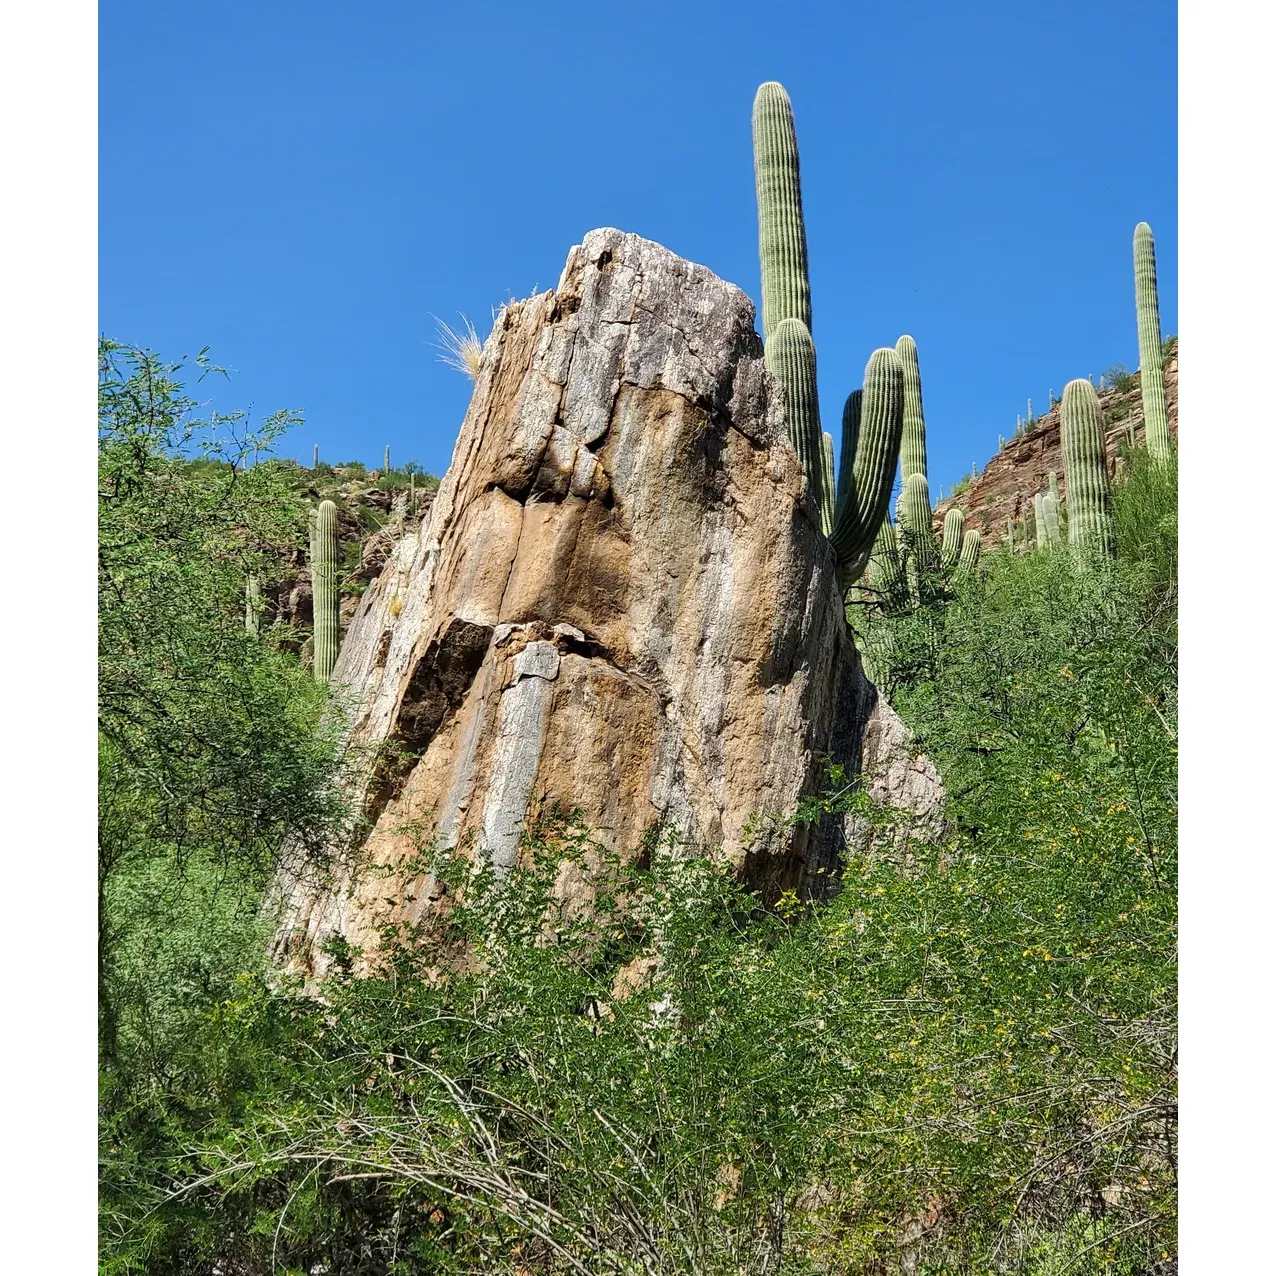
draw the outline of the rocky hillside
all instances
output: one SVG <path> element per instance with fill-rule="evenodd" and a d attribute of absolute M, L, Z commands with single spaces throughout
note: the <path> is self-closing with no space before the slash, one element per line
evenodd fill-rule
<path fill-rule="evenodd" d="M 314 506 L 324 499 L 333 499 L 338 511 L 338 555 L 343 571 L 341 579 L 341 619 L 343 630 L 353 616 L 362 593 L 381 570 L 394 543 L 427 515 L 439 486 L 436 477 L 417 474 L 414 492 L 409 478 L 395 471 L 388 476 L 352 466 L 329 466 L 321 463 L 316 469 L 297 468 L 297 487 L 302 496 Z M 306 551 L 299 549 L 283 564 L 277 578 L 267 586 L 265 624 L 276 622 L 308 632 L 313 624 L 312 592 Z M 408 508 L 414 494 L 415 508 Z"/>
<path fill-rule="evenodd" d="M 966 527 L 980 530 L 985 548 L 1006 541 L 1006 521 L 1031 522 L 1034 493 L 1046 490 L 1050 470 L 1056 471 L 1061 489 L 1066 497 L 1066 480 L 1062 461 L 1060 431 L 1060 406 L 1057 402 L 1029 431 L 1006 443 L 969 486 L 935 506 L 936 531 L 942 530 L 944 513 L 955 504 L 966 512 Z M 1098 392 L 1108 425 L 1106 441 L 1110 469 L 1115 472 L 1122 448 L 1130 439 L 1143 440 L 1142 402 L 1136 373 L 1132 387 L 1122 391 L 1109 387 Z M 1165 376 L 1168 420 L 1172 436 L 1177 434 L 1178 343 L 1173 346 L 1166 361 Z"/>

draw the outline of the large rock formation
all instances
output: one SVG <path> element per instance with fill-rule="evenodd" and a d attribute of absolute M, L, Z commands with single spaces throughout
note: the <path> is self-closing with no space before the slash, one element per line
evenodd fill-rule
<path fill-rule="evenodd" d="M 652 242 L 604 228 L 571 251 L 557 290 L 506 307 L 489 339 L 450 467 L 420 534 L 404 538 L 358 605 L 332 679 L 351 701 L 352 741 L 375 757 L 357 788 L 364 807 L 365 860 L 382 871 L 341 879 L 325 890 L 293 882 L 280 929 L 279 953 L 306 970 L 322 970 L 321 942 L 334 933 L 368 946 L 381 922 L 429 920 L 432 886 L 411 858 L 425 836 L 470 846 L 502 869 L 516 862 L 523 822 L 552 802 L 579 809 L 598 840 L 627 856 L 656 825 L 721 852 L 764 889 L 815 892 L 834 875 L 848 837 L 864 839 L 867 830 L 834 818 L 796 827 L 784 818 L 824 782 L 826 757 L 869 776 L 870 791 L 934 826 L 943 797 L 936 773 L 862 673 L 833 580 L 833 559 L 783 423 L 780 391 L 765 370 L 751 302 L 740 290 Z"/>

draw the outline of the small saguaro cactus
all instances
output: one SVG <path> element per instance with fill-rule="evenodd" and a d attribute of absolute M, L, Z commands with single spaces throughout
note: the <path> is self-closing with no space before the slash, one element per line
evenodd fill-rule
<path fill-rule="evenodd" d="M 383 476 L 388 476 L 390 472 L 390 449 L 388 444 L 385 449 L 382 474 Z"/>
<path fill-rule="evenodd" d="M 752 124 L 762 282 L 762 327 L 765 341 L 784 318 L 798 318 L 810 332 L 812 326 L 811 303 L 806 239 L 802 211 L 798 151 L 791 102 L 783 86 L 773 81 L 760 85 L 754 100 Z"/>
<path fill-rule="evenodd" d="M 313 450 L 313 454 L 312 469 L 317 469 L 319 462 L 319 448 L 317 444 L 315 444 Z"/>
<path fill-rule="evenodd" d="M 258 636 L 260 632 L 260 620 L 262 612 L 262 603 L 260 582 L 256 574 L 250 574 L 246 577 L 245 586 L 245 628 L 247 633 L 254 636 Z"/>
<path fill-rule="evenodd" d="M 1043 497 L 1041 492 L 1036 492 L 1033 496 L 1034 530 L 1035 546 L 1038 552 L 1044 549 L 1046 540 L 1044 529 Z"/>
<path fill-rule="evenodd" d="M 1106 460 L 1103 413 L 1095 389 L 1086 380 L 1076 379 L 1065 387 L 1062 404 L 1062 447 L 1068 491 L 1068 537 L 1070 547 L 1078 552 L 1093 549 L 1110 555 L 1115 549 L 1111 489 Z"/>
<path fill-rule="evenodd" d="M 324 500 L 319 506 L 311 526 L 311 568 L 314 626 L 314 676 L 316 681 L 327 684 L 336 661 L 340 638 L 339 597 L 337 586 L 337 510 L 334 501 Z"/>
<path fill-rule="evenodd" d="M 1006 523 L 1007 537 L 1007 546 L 1010 553 L 1015 553 L 1015 524 L 1013 519 L 1007 519 Z"/>
<path fill-rule="evenodd" d="M 778 323 L 765 345 L 766 368 L 785 386 L 786 416 L 789 436 L 815 498 L 822 520 L 825 514 L 824 473 L 824 450 L 817 395 L 815 347 L 806 323 L 789 316 Z"/>
<path fill-rule="evenodd" d="M 1150 455 L 1157 460 L 1167 459 L 1171 453 L 1165 397 L 1162 348 L 1153 234 L 1147 222 L 1140 222 L 1134 231 L 1134 260 L 1137 324 L 1140 355 L 1140 379 L 1146 445 Z"/>
<path fill-rule="evenodd" d="M 1050 494 L 1046 494 L 1042 499 L 1042 513 L 1044 522 L 1045 544 L 1050 547 L 1057 545 L 1060 541 L 1059 504 L 1056 498 Z"/>

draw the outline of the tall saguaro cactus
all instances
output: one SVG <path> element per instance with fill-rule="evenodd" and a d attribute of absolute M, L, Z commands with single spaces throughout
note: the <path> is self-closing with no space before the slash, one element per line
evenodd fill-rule
<path fill-rule="evenodd" d="M 1140 357 L 1140 378 L 1146 442 L 1150 456 L 1159 460 L 1167 459 L 1171 452 L 1165 396 L 1154 243 L 1151 227 L 1145 222 L 1140 222 L 1135 229 L 1133 242 L 1137 325 Z"/>
<path fill-rule="evenodd" d="M 1068 544 L 1076 551 L 1094 549 L 1110 555 L 1115 548 L 1111 490 L 1106 461 L 1103 414 L 1095 388 L 1086 380 L 1077 378 L 1065 387 L 1062 403 L 1062 446 L 1068 494 Z"/>
<path fill-rule="evenodd" d="M 782 85 L 769 81 L 758 88 L 753 107 L 753 143 L 759 226 L 759 246 L 762 274 L 762 314 L 763 336 L 766 341 L 784 318 L 798 318 L 810 332 L 812 324 L 807 248 L 802 209 L 798 152 L 791 102 Z"/>
<path fill-rule="evenodd" d="M 801 320 L 789 316 L 778 323 L 765 347 L 765 365 L 786 388 L 786 417 L 790 439 L 814 492 L 826 534 L 829 530 L 825 496 L 824 448 L 818 403 L 816 379 L 816 352 L 809 330 Z"/>
<path fill-rule="evenodd" d="M 311 567 L 314 627 L 313 670 L 316 681 L 327 684 L 336 661 L 340 638 L 339 597 L 337 586 L 337 511 L 334 501 L 324 500 L 319 506 L 311 526 Z"/>
<path fill-rule="evenodd" d="M 835 552 L 839 586 L 846 592 L 867 567 L 882 528 L 889 528 L 889 498 L 904 433 L 908 432 L 905 478 L 917 473 L 925 490 L 926 463 L 924 425 L 916 347 L 911 337 L 902 337 L 896 348 L 874 351 L 866 369 L 863 390 L 852 393 L 846 404 L 835 492 L 831 437 L 822 434 L 817 394 L 807 246 L 802 209 L 799 158 L 791 102 L 782 85 L 770 81 L 760 86 L 754 99 L 752 123 L 762 285 L 762 326 L 768 370 L 785 384 L 789 435 L 804 470 L 824 530 Z M 919 557 L 928 561 L 938 556 L 930 521 L 929 493 L 923 491 L 926 525 L 918 537 L 927 545 Z M 955 563 L 959 557 L 960 536 L 951 555 Z"/>

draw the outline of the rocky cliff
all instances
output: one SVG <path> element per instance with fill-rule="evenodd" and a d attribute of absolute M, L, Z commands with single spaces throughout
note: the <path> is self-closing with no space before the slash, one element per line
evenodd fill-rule
<path fill-rule="evenodd" d="M 350 705 L 352 745 L 369 757 L 352 794 L 363 809 L 365 871 L 327 886 L 288 882 L 277 953 L 309 972 L 323 971 L 322 941 L 335 934 L 368 947 L 385 921 L 429 922 L 435 885 L 413 859 L 424 835 L 486 855 L 500 871 L 516 862 L 523 823 L 552 804 L 578 810 L 601 843 L 628 857 L 655 826 L 719 852 L 762 889 L 816 893 L 833 877 L 848 840 L 866 842 L 866 827 L 831 817 L 809 826 L 788 822 L 800 799 L 823 785 L 827 758 L 867 777 L 871 793 L 936 828 L 944 795 L 935 771 L 863 674 L 833 578 L 833 558 L 784 427 L 782 392 L 765 370 L 751 303 L 740 290 L 650 241 L 605 228 L 572 250 L 557 289 L 505 308 L 489 338 L 450 467 L 421 530 L 400 540 L 346 630 L 333 682 Z"/>
<path fill-rule="evenodd" d="M 1066 496 L 1066 480 L 1062 460 L 1060 432 L 1060 406 L 1057 402 L 1020 437 L 1007 441 L 968 488 L 935 506 L 935 528 L 941 532 L 945 511 L 955 505 L 966 511 L 966 527 L 980 530 L 986 548 L 1006 541 L 1006 520 L 1032 520 L 1033 493 L 1046 490 L 1050 470 L 1056 471 L 1062 493 Z M 1137 376 L 1127 389 L 1105 388 L 1098 392 L 1107 423 L 1106 445 L 1110 469 L 1115 470 L 1121 448 L 1127 440 L 1143 441 L 1142 401 Z M 1175 344 L 1166 362 L 1165 375 L 1168 420 L 1171 434 L 1177 436 L 1177 400 L 1178 352 Z"/>

